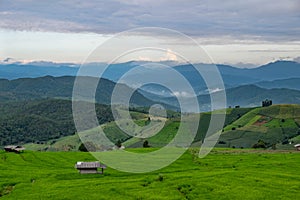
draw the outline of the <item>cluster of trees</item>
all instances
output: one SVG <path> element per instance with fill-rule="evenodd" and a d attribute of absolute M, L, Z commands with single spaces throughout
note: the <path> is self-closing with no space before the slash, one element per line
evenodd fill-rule
<path fill-rule="evenodd" d="M 44 100 L 28 101 L 5 103 L 0 103 L 0 146 L 4 146 L 10 144 L 20 144 L 32 142 L 35 143 L 42 143 L 51 139 L 57 139 L 61 137 L 74 134 L 76 130 L 73 119 L 72 110 L 72 102 L 68 100 L 48 99 Z M 96 111 L 99 123 L 100 124 L 105 123 L 113 120 L 113 116 L 111 112 L 110 106 L 106 105 L 96 104 Z"/>
<path fill-rule="evenodd" d="M 267 107 L 272 105 L 272 100 L 265 99 L 267 100 L 262 101 L 262 107 Z"/>
<path fill-rule="evenodd" d="M 267 146 L 268 144 L 262 140 L 258 140 L 258 142 L 251 147 L 254 148 L 267 148 Z"/>

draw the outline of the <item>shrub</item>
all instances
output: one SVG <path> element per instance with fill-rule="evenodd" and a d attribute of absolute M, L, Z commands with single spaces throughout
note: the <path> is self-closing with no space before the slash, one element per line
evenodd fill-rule
<path fill-rule="evenodd" d="M 149 143 L 146 139 L 143 144 L 143 147 L 146 148 L 150 147 Z"/>
<path fill-rule="evenodd" d="M 157 181 L 161 181 L 160 182 L 164 180 L 164 178 L 163 174 L 159 174 L 157 180 Z"/>
<path fill-rule="evenodd" d="M 88 152 L 88 151 L 84 144 L 82 143 L 81 143 L 78 149 L 80 151 L 84 152 Z"/>
<path fill-rule="evenodd" d="M 122 144 L 120 140 L 118 140 L 115 145 L 119 148 L 123 145 Z"/>
<path fill-rule="evenodd" d="M 259 140 L 257 143 L 252 146 L 252 148 L 266 148 L 266 144 L 263 140 Z"/>
<path fill-rule="evenodd" d="M 91 142 L 87 142 L 85 143 L 81 143 L 81 144 L 78 149 L 80 151 L 85 152 L 92 151 L 96 151 L 96 149 L 95 145 Z"/>
<path fill-rule="evenodd" d="M 178 186 L 177 189 L 179 192 L 186 196 L 185 200 L 186 199 L 190 199 L 186 197 L 188 196 L 187 195 L 193 190 L 191 186 L 192 185 L 186 184 L 182 184 Z"/>
<path fill-rule="evenodd" d="M 289 141 L 287 140 L 285 140 L 281 143 L 284 145 L 285 144 L 289 144 Z"/>

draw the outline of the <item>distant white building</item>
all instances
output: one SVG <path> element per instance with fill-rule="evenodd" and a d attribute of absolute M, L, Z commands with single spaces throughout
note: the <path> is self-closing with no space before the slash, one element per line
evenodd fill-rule
<path fill-rule="evenodd" d="M 296 148 L 299 152 L 300 150 L 300 144 L 297 144 L 293 146 Z"/>
<path fill-rule="evenodd" d="M 26 149 L 24 147 L 17 145 L 19 146 L 12 145 L 8 145 L 10 146 L 5 146 L 4 149 L 6 152 L 12 152 L 19 153 L 24 151 Z"/>

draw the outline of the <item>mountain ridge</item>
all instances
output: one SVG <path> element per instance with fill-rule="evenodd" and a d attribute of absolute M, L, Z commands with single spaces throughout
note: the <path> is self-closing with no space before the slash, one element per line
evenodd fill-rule
<path fill-rule="evenodd" d="M 32 78 L 24 78 L 12 80 L 0 79 L 0 100 L 4 102 L 26 100 L 30 100 L 50 98 L 71 99 L 73 90 L 74 81 L 76 77 L 68 76 L 59 77 L 45 76 L 46 77 Z M 281 88 L 272 88 L 268 89 L 260 87 L 254 84 L 250 84 L 226 89 L 227 97 L 227 106 L 233 106 L 238 105 L 248 107 L 259 106 L 265 98 L 272 99 L 275 104 L 300 104 L 300 90 Z M 131 104 L 137 106 L 150 106 L 156 103 L 161 103 L 168 109 L 177 110 L 179 107 L 178 101 L 174 95 L 169 97 L 161 96 L 157 94 L 141 90 L 142 89 L 135 90 L 123 84 L 119 84 L 122 92 L 121 96 L 126 95 L 134 90 L 133 96 L 131 99 Z M 111 95 L 116 83 L 106 79 L 100 79 L 100 83 L 98 86 L 96 94 L 96 102 L 104 104 L 111 104 Z M 197 97 L 199 102 L 202 107 L 202 111 L 210 111 L 210 94 L 202 94 Z M 96 79 L 93 77 L 86 77 L 86 79 Z"/>

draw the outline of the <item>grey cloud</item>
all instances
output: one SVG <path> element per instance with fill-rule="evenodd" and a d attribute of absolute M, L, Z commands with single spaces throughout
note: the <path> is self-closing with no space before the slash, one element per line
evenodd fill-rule
<path fill-rule="evenodd" d="M 280 52 L 278 53 L 285 52 L 299 52 L 300 54 L 300 50 L 298 49 L 280 49 L 282 50 L 274 49 L 265 49 L 263 50 L 248 50 L 248 52 Z"/>
<path fill-rule="evenodd" d="M 273 1 L 274 0 L 229 0 L 225 1 L 217 0 L 189 0 L 185 1 L 173 0 L 175 1 L 168 0 L 152 1 L 148 0 L 134 1 L 77 1 L 66 1 L 60 0 L 46 1 L 28 0 L 24 1 L 20 0 L 13 1 L 7 0 L 3 0 L 0 4 L 0 27 L 3 28 L 21 30 L 33 30 L 67 32 L 79 32 L 114 33 L 137 27 L 150 26 L 154 26 L 175 29 L 191 36 L 202 37 L 211 37 L 228 36 L 241 38 L 242 37 L 256 37 L 267 40 L 298 40 L 300 33 L 299 23 L 300 19 L 300 4 L 298 0 Z"/>

